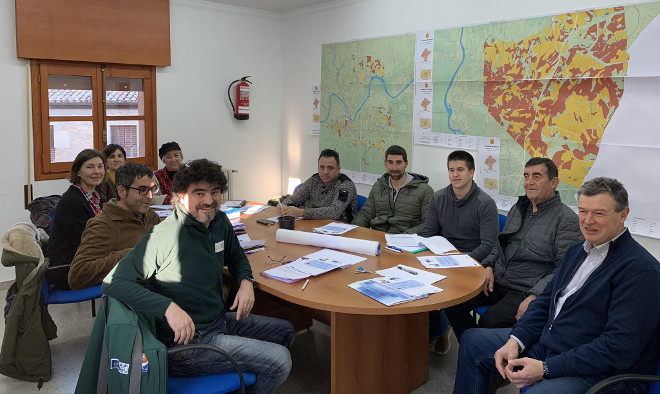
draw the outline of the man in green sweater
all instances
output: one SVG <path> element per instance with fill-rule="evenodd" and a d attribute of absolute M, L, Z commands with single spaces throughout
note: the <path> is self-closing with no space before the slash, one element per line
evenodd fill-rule
<path fill-rule="evenodd" d="M 404 148 L 394 144 L 385 151 L 385 165 L 387 173 L 380 177 L 373 186 L 364 207 L 359 211 L 352 224 L 394 234 L 404 233 L 411 234 L 421 234 L 426 219 L 427 207 L 434 191 L 428 184 L 428 177 L 422 175 L 405 172 L 408 165 L 407 154 Z"/>
<path fill-rule="evenodd" d="M 289 321 L 250 314 L 255 299 L 250 265 L 225 214 L 219 211 L 221 194 L 227 189 L 227 182 L 220 165 L 204 159 L 190 161 L 178 171 L 173 181 L 172 190 L 174 212 L 163 222 L 148 232 L 132 251 L 127 254 L 103 281 L 103 293 L 120 300 L 135 310 L 157 317 L 157 338 L 168 347 L 197 343 L 215 345 L 225 350 L 236 360 L 243 371 L 256 373 L 258 379 L 252 389 L 256 392 L 271 392 L 287 379 L 291 366 L 291 358 L 287 348 L 292 342 L 296 332 Z M 180 352 L 168 358 L 168 367 L 170 375 L 212 374 L 230 372 L 234 369 L 229 362 L 215 352 Z M 230 273 L 240 286 L 230 312 L 226 313 L 222 297 L 224 265 L 228 267 Z M 146 281 L 146 288 L 139 284 L 140 279 Z"/>

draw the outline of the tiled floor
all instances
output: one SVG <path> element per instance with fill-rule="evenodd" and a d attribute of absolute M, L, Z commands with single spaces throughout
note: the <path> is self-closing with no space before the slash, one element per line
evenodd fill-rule
<path fill-rule="evenodd" d="M 50 342 L 52 355 L 53 375 L 51 380 L 45 383 L 42 389 L 38 392 L 36 383 L 19 381 L 0 375 L 0 393 L 73 393 L 90 333 L 93 325 L 90 302 L 78 303 L 80 304 L 52 305 L 48 308 L 58 327 L 58 338 Z M 293 368 L 288 380 L 275 392 L 280 393 L 330 393 L 330 327 L 316 321 L 309 331 L 299 333 L 291 349 Z M 452 346 L 450 352 L 445 356 L 429 353 L 430 380 L 412 392 L 417 394 L 428 393 L 449 393 L 453 390 L 454 376 L 456 367 L 457 345 L 452 334 Z M 500 394 L 518 393 L 511 384 L 508 388 L 499 390 Z M 0 332 L 4 334 L 4 319 L 0 319 Z M 6 291 L 0 291 L 0 300 L 4 300 Z"/>

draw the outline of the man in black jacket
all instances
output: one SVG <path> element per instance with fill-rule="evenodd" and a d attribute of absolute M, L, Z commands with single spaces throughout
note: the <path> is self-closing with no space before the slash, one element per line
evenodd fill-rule
<path fill-rule="evenodd" d="M 491 306 L 480 318 L 478 327 L 491 328 L 511 327 L 525 312 L 528 306 L 543 290 L 552 277 L 559 261 L 565 251 L 571 244 L 580 239 L 580 232 L 577 215 L 567 206 L 562 203 L 559 195 L 555 190 L 559 182 L 557 167 L 552 160 L 545 158 L 532 158 L 525 164 L 524 177 L 525 196 L 521 196 L 508 215 L 506 225 L 498 238 L 498 242 L 490 253 L 481 262 L 486 269 L 486 282 L 483 292 L 467 302 L 445 309 L 448 318 L 459 341 L 464 331 L 477 326 L 470 313 L 475 307 L 486 305 Z"/>

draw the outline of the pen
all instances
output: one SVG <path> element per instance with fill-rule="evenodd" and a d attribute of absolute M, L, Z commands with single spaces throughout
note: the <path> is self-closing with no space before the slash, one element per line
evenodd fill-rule
<path fill-rule="evenodd" d="M 245 252 L 246 255 L 248 255 L 262 251 L 266 250 L 266 248 L 262 247 L 259 248 L 251 250 Z"/>
<path fill-rule="evenodd" d="M 428 248 L 424 247 L 422 248 L 421 248 L 417 250 L 410 252 L 414 254 L 424 251 L 429 249 Z"/>
<path fill-rule="evenodd" d="M 303 285 L 301 291 L 304 291 L 309 282 L 309 279 L 307 279 Z"/>
<path fill-rule="evenodd" d="M 409 269 L 407 269 L 401 266 L 397 266 L 397 268 L 403 271 L 413 275 L 417 275 L 418 273 Z"/>
<path fill-rule="evenodd" d="M 401 253 L 402 251 L 403 250 L 396 247 L 390 246 L 389 245 L 384 248 L 394 252 Z"/>

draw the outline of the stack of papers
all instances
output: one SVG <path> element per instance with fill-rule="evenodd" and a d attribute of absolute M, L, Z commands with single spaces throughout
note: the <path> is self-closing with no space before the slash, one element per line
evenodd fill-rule
<path fill-rule="evenodd" d="M 427 268 L 445 268 L 468 267 L 477 267 L 481 264 L 478 263 L 468 255 L 453 255 L 451 256 L 436 256 L 418 257 L 418 260 Z"/>
<path fill-rule="evenodd" d="M 338 268 L 344 268 L 365 260 L 366 258 L 332 250 L 325 249 L 302 257 L 290 263 L 267 270 L 260 274 L 287 283 L 291 283 L 314 276 L 320 275 Z"/>
<path fill-rule="evenodd" d="M 332 235 L 340 235 L 349 231 L 357 227 L 356 225 L 346 224 L 348 223 L 342 223 L 334 222 L 318 228 L 313 228 L 314 232 L 323 234 Z"/>
<path fill-rule="evenodd" d="M 236 234 L 245 234 L 246 232 L 246 228 L 244 223 L 238 222 L 234 222 L 236 223 L 232 223 L 233 230 L 234 230 Z"/>
<path fill-rule="evenodd" d="M 246 205 L 241 208 L 240 209 L 240 213 L 243 214 L 254 214 L 262 211 L 268 208 L 270 206 L 266 205 Z"/>
<path fill-rule="evenodd" d="M 440 288 L 414 280 L 398 278 L 397 277 L 389 278 L 377 278 L 360 281 L 349 284 L 350 287 L 387 306 L 394 305 L 427 297 L 427 295 L 443 291 Z"/>
<path fill-rule="evenodd" d="M 450 243 L 447 239 L 441 236 L 435 236 L 426 238 L 413 234 L 385 234 L 387 245 L 400 249 L 415 253 L 426 248 L 430 249 L 434 254 L 442 254 L 447 252 L 456 250 L 455 246 Z"/>
<path fill-rule="evenodd" d="M 402 265 L 398 265 L 392 268 L 376 271 L 384 277 L 360 281 L 349 284 L 350 287 L 367 296 L 387 306 L 389 306 L 411 301 L 426 297 L 430 294 L 440 292 L 443 290 L 431 284 L 446 277 L 446 276 L 432 273 Z"/>
<path fill-rule="evenodd" d="M 158 218 L 165 218 L 172 214 L 173 211 L 171 210 L 159 210 L 154 212 L 160 217 Z"/>
<path fill-rule="evenodd" d="M 231 200 L 225 202 L 220 206 L 220 210 L 224 211 L 223 212 L 228 210 L 232 208 L 239 208 L 244 206 L 246 202 L 245 200 Z"/>
<path fill-rule="evenodd" d="M 245 233 L 237 236 L 240 246 L 245 250 L 247 250 L 261 247 L 265 245 L 265 240 L 251 240 L 251 239 L 247 233 Z"/>

